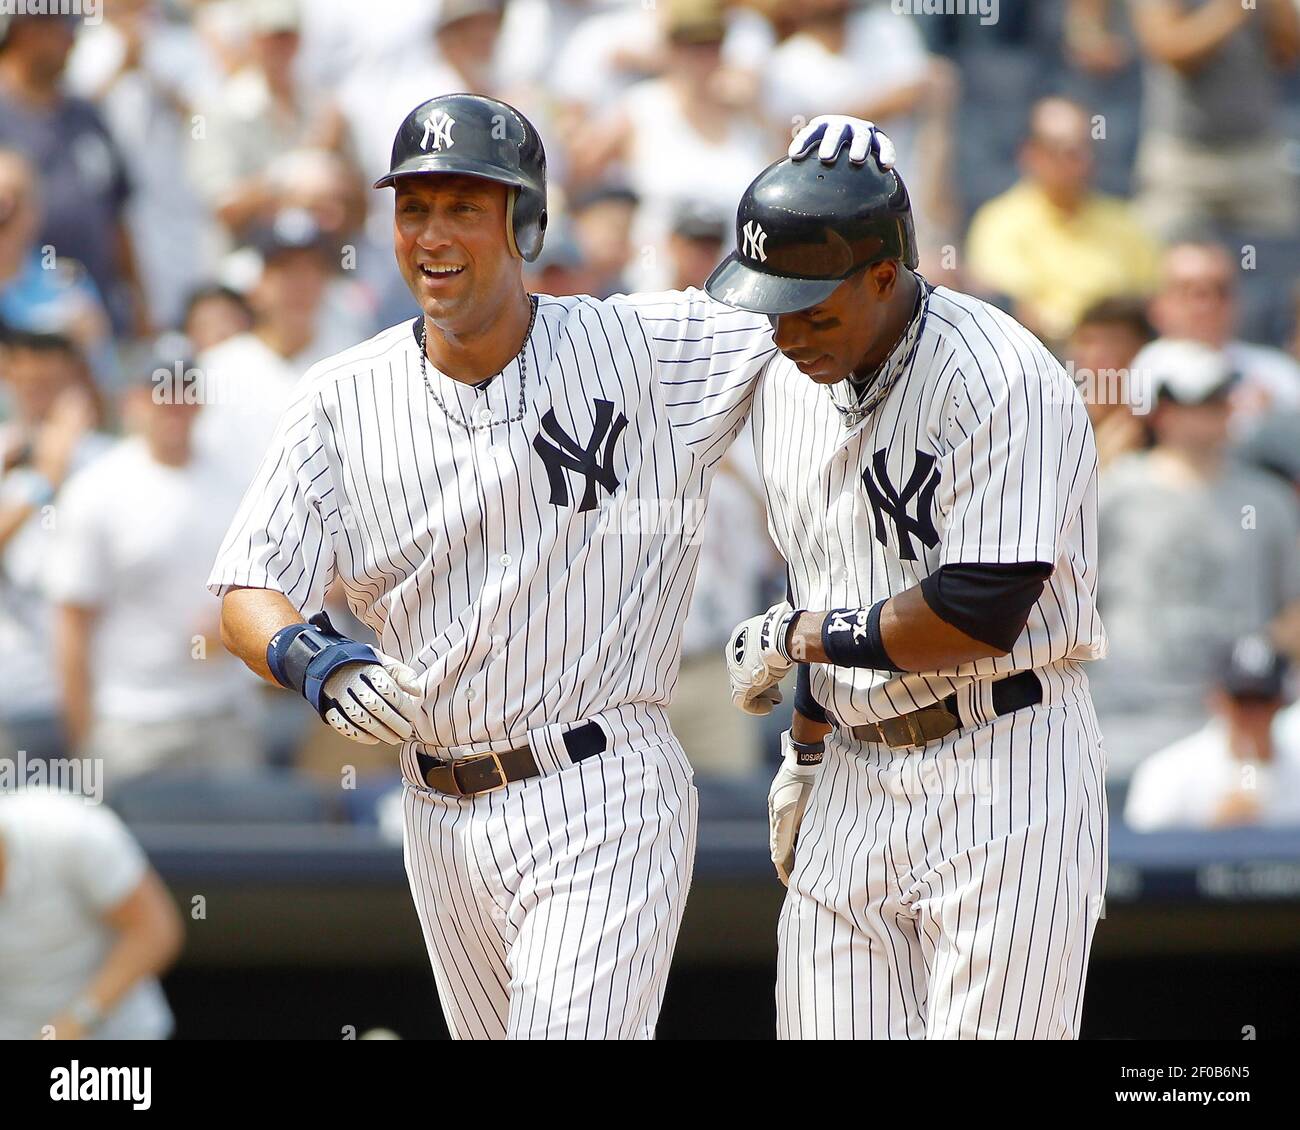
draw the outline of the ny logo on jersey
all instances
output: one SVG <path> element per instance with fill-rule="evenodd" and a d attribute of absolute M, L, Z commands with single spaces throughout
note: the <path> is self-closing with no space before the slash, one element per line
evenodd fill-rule
<path fill-rule="evenodd" d="M 424 120 L 424 132 L 420 144 L 421 150 L 426 151 L 431 148 L 435 151 L 441 151 L 444 147 L 451 148 L 454 144 L 452 129 L 457 123 L 450 115 L 439 109 Z"/>
<path fill-rule="evenodd" d="M 751 220 L 745 226 L 742 233 L 743 237 L 743 253 L 748 257 L 762 262 L 766 261 L 765 245 L 767 234 L 758 222 Z"/>
<path fill-rule="evenodd" d="M 619 484 L 613 465 L 614 447 L 629 421 L 621 411 L 614 419 L 614 403 L 598 399 L 594 401 L 595 421 L 592 435 L 585 448 L 565 431 L 556 418 L 553 410 L 548 410 L 540 423 L 549 440 L 539 433 L 532 443 L 545 464 L 550 486 L 550 503 L 556 506 L 568 506 L 570 501 L 565 472 L 575 472 L 585 478 L 585 489 L 578 512 L 590 511 L 597 506 L 596 489 L 598 483 L 612 494 Z"/>
<path fill-rule="evenodd" d="M 887 516 L 894 522 L 899 544 L 899 557 L 904 560 L 917 560 L 912 538 L 917 537 L 930 549 L 940 541 L 931 516 L 933 498 L 940 480 L 935 456 L 919 450 L 912 473 L 901 493 L 891 483 L 887 472 L 886 451 L 882 449 L 874 454 L 871 467 L 863 471 L 861 476 L 869 497 L 874 515 L 875 538 L 882 544 L 887 544 L 884 521 Z M 908 506 L 916 499 L 915 517 L 908 514 Z"/>

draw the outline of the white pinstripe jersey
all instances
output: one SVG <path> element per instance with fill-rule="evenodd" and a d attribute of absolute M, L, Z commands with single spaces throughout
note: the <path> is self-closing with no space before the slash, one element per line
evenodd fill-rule
<path fill-rule="evenodd" d="M 979 677 L 1104 656 L 1106 639 L 1096 608 L 1096 452 L 1091 426 L 1074 384 L 1048 350 L 1012 318 L 973 297 L 925 284 L 929 296 L 868 395 L 883 397 L 865 419 L 847 428 L 836 406 L 857 404 L 847 381 L 829 388 L 816 385 L 781 356 L 767 368 L 754 401 L 754 440 L 766 486 L 771 535 L 788 562 L 794 606 L 818 610 L 865 607 L 913 586 L 945 564 L 1043 562 L 1056 567 L 1011 653 L 932 673 L 894 673 L 813 664 L 811 684 L 815 698 L 848 726 L 890 717 L 934 703 Z"/>
<path fill-rule="evenodd" d="M 404 322 L 308 370 L 233 521 L 208 584 L 215 593 L 243 585 L 281 591 L 300 611 L 315 612 L 336 576 L 354 613 L 377 633 L 382 649 L 422 672 L 426 692 L 417 737 L 435 748 L 523 745 L 528 730 L 576 721 L 625 704 L 667 704 L 676 676 L 681 630 L 699 551 L 694 534 L 714 467 L 748 415 L 758 374 L 775 352 L 767 319 L 717 305 L 699 291 L 609 299 L 541 297 L 529 344 L 523 418 L 518 422 L 465 427 L 515 416 L 521 394 L 517 360 L 484 388 L 470 387 L 428 368 L 428 387 L 421 377 L 415 320 Z"/>

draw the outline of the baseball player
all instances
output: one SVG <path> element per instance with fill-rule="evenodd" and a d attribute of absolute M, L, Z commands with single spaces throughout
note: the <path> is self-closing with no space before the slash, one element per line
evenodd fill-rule
<path fill-rule="evenodd" d="M 1104 886 L 1106 821 L 1102 748 L 1083 665 L 1106 651 L 1096 607 L 1096 454 L 1087 415 L 1073 384 L 1047 349 L 1009 316 L 967 295 L 929 285 L 919 274 L 911 208 L 901 177 L 871 160 L 860 166 L 842 157 L 830 164 L 783 160 L 756 178 L 738 208 L 736 250 L 707 281 L 708 293 L 740 309 L 768 315 L 782 358 L 766 367 L 756 392 L 753 424 L 773 538 L 789 564 L 789 600 L 739 625 L 728 646 L 734 700 L 749 713 L 770 712 L 778 678 L 799 662 L 795 719 L 769 799 L 772 858 L 788 892 L 779 923 L 778 1034 L 786 1038 L 1069 1038 L 1077 1035 L 1089 948 Z"/>
<path fill-rule="evenodd" d="M 700 291 L 599 300 L 527 295 L 520 268 L 540 253 L 546 222 L 545 155 L 536 130 L 509 105 L 458 93 L 433 99 L 410 113 L 394 142 L 391 171 L 375 185 L 394 187 L 396 261 L 423 314 L 309 369 L 233 522 L 209 582 L 223 598 L 223 638 L 260 675 L 301 692 L 334 728 L 358 741 L 401 743 L 406 867 L 448 1025 L 454 1037 L 651 1037 L 692 872 L 697 804 L 689 767 L 665 720 L 698 553 L 694 535 L 716 464 L 748 415 L 759 373 L 776 355 L 767 318 L 716 304 Z M 380 651 L 343 638 L 316 611 L 334 581 L 380 641 Z M 874 141 L 870 122 L 813 122 L 793 146 L 846 135 L 860 160 Z"/>

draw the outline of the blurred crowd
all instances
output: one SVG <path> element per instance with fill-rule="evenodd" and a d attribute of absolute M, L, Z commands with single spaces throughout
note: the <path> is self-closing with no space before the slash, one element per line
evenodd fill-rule
<path fill-rule="evenodd" d="M 129 820 L 241 819 L 370 820 L 395 778 L 391 756 L 337 739 L 297 697 L 264 686 L 223 650 L 206 571 L 292 387 L 310 364 L 416 312 L 392 261 L 390 194 L 372 191 L 404 114 L 435 94 L 464 89 L 506 99 L 536 123 L 549 149 L 551 228 L 527 284 L 541 293 L 576 294 L 698 286 L 732 245 L 735 202 L 808 117 L 831 111 L 874 119 L 894 138 L 915 209 L 924 276 L 1008 308 L 1057 352 L 1086 396 L 1100 448 L 1100 604 L 1113 654 L 1090 669 L 1120 812 L 1141 828 L 1300 822 L 1300 723 L 1291 664 L 1300 660 L 1300 2 L 1281 0 L 1003 0 L 992 6 L 867 0 L 106 0 L 97 19 L 0 14 L 0 758 L 102 758 L 111 802 Z M 752 454 L 741 441 L 725 461 L 713 492 L 673 720 L 702 780 L 765 782 L 780 717 L 761 727 L 731 708 L 719 650 L 733 624 L 780 595 L 783 570 L 768 539 Z M 338 599 L 331 617 L 364 634 Z"/>

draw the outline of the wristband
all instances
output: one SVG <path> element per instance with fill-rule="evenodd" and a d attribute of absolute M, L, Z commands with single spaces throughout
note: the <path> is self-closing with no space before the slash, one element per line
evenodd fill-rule
<path fill-rule="evenodd" d="M 821 764 L 824 754 L 824 741 L 806 743 L 797 741 L 791 736 L 790 743 L 795 755 L 795 764 L 800 767 L 812 767 Z"/>
<path fill-rule="evenodd" d="M 379 658 L 370 646 L 350 640 L 336 631 L 323 611 L 306 623 L 290 625 L 277 632 L 269 642 L 266 659 L 271 673 L 282 686 L 300 693 L 322 717 L 333 703 L 325 699 L 323 693 L 324 682 L 333 671 L 348 663 L 358 662 L 379 663 Z"/>
<path fill-rule="evenodd" d="M 822 627 L 822 644 L 829 661 L 836 666 L 872 669 L 899 672 L 903 670 L 894 663 L 885 649 L 880 630 L 880 617 L 885 601 L 881 600 L 869 608 L 848 608 L 832 610 L 827 614 Z"/>
<path fill-rule="evenodd" d="M 793 627 L 799 616 L 806 610 L 802 609 L 790 609 L 779 617 L 767 616 L 763 622 L 760 635 L 760 646 L 764 653 L 774 652 L 787 663 L 793 663 L 788 648 L 788 638 Z"/>

